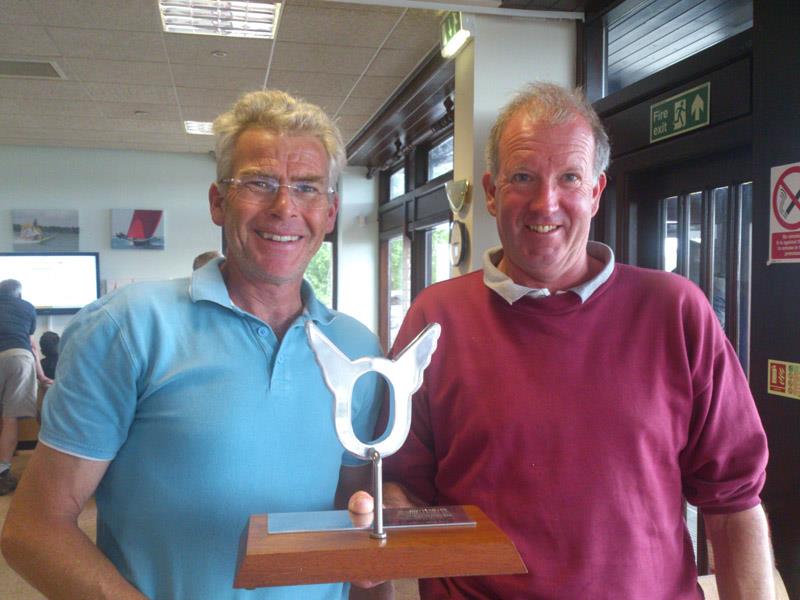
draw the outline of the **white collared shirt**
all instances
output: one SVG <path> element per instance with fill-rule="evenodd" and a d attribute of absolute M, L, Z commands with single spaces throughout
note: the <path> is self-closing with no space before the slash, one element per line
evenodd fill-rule
<path fill-rule="evenodd" d="M 537 298 L 552 295 L 547 288 L 531 288 L 516 283 L 498 268 L 499 263 L 502 257 L 502 246 L 497 246 L 487 250 L 484 254 L 483 259 L 484 283 L 510 304 L 526 296 Z M 603 269 L 591 279 L 567 290 L 558 290 L 556 294 L 573 292 L 579 296 L 582 302 L 586 301 L 601 285 L 607 281 L 613 271 L 615 262 L 614 254 L 610 247 L 602 243 L 590 240 L 587 245 L 587 253 L 604 264 Z"/>

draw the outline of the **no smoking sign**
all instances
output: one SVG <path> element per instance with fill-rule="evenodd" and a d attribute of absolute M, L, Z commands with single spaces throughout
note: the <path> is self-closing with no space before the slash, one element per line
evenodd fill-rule
<path fill-rule="evenodd" d="M 771 168 L 771 192 L 770 239 L 770 250 L 769 263 L 776 262 L 800 262 L 800 163 L 796 163 Z"/>

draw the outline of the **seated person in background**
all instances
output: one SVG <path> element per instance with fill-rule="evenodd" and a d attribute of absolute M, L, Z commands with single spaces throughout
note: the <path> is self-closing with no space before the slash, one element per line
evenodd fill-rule
<path fill-rule="evenodd" d="M 43 357 L 40 362 L 44 373 L 49 379 L 54 379 L 56 367 L 59 355 L 59 346 L 60 338 L 57 333 L 50 331 L 46 331 L 39 337 L 39 348 Z"/>
<path fill-rule="evenodd" d="M 207 263 L 216 258 L 223 258 L 223 256 L 220 252 L 215 250 L 211 250 L 197 255 L 193 261 L 192 269 L 196 270 L 203 266 Z"/>
<path fill-rule="evenodd" d="M 394 351 L 404 348 L 428 323 L 440 322 L 443 333 L 413 404 L 412 430 L 403 448 L 385 460 L 384 504 L 397 507 L 412 500 L 433 505 L 476 504 L 512 538 L 530 572 L 524 575 L 419 580 L 421 598 L 485 599 L 700 600 L 693 550 L 681 509 L 684 498 L 703 510 L 707 535 L 712 543 L 721 598 L 764 600 L 774 598 L 773 570 L 767 522 L 759 500 L 767 461 L 767 441 L 747 381 L 737 357 L 702 291 L 688 280 L 674 274 L 616 263 L 611 248 L 588 238 L 606 181 L 609 141 L 597 114 L 581 95 L 551 84 L 534 84 L 502 110 L 487 141 L 487 172 L 482 176 L 488 212 L 495 218 L 501 245 L 485 252 L 483 270 L 430 286 L 417 295 L 395 340 Z"/>
<path fill-rule="evenodd" d="M 336 492 L 346 500 L 350 488 L 342 450 L 332 422 L 332 399 L 308 344 L 304 325 L 311 320 L 351 359 L 381 353 L 376 336 L 354 319 L 325 307 L 303 279 L 304 270 L 335 223 L 339 202 L 335 187 L 346 157 L 340 133 L 328 116 L 319 108 L 277 90 L 248 93 L 215 121 L 217 177 L 208 190 L 211 221 L 222 227 L 228 242 L 226 259 L 216 258 L 185 279 L 131 284 L 82 309 L 65 330 L 59 375 L 44 404 L 39 441 L 9 511 L 1 538 L 6 561 L 47 597 L 186 600 L 340 600 L 347 592 L 347 584 L 329 584 L 238 590 L 233 587 L 240 536 L 252 514 L 333 509 Z M 362 440 L 372 437 L 381 396 L 378 375 L 362 377 L 353 396 L 353 427 Z M 94 493 L 98 519 L 96 547 L 77 525 L 78 515 Z"/>

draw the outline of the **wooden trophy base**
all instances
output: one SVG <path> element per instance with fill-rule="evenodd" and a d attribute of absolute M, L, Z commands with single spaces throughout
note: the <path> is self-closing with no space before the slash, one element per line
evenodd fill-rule
<path fill-rule="evenodd" d="M 267 527 L 268 515 L 252 515 L 242 537 L 234 588 L 244 588 L 352 581 L 379 581 L 407 578 L 422 578 L 527 573 L 526 568 L 512 542 L 477 506 L 464 506 L 464 511 L 475 522 L 475 526 L 467 526 L 397 529 L 389 530 L 385 540 L 372 539 L 367 530 L 332 531 L 270 534 Z"/>

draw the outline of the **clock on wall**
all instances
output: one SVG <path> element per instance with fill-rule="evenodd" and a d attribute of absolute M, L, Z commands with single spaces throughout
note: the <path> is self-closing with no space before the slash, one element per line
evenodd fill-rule
<path fill-rule="evenodd" d="M 454 267 L 459 265 L 462 261 L 465 255 L 465 245 L 467 241 L 467 233 L 465 224 L 461 221 L 453 220 L 450 226 L 450 264 Z"/>

